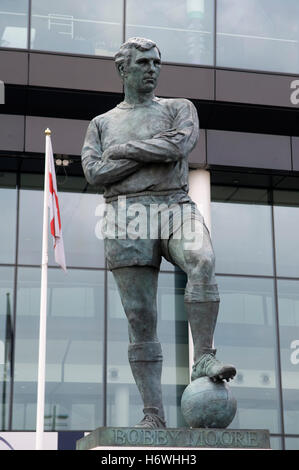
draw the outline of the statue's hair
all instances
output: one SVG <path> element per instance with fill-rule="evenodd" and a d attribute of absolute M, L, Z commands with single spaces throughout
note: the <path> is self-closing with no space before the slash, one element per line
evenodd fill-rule
<path fill-rule="evenodd" d="M 149 39 L 138 37 L 134 37 L 129 39 L 124 43 L 121 46 L 119 50 L 114 57 L 117 68 L 122 64 L 126 65 L 130 62 L 132 53 L 132 49 L 135 48 L 141 51 L 145 51 L 149 50 L 153 48 L 157 48 L 160 57 L 161 59 L 161 53 L 155 42 Z"/>

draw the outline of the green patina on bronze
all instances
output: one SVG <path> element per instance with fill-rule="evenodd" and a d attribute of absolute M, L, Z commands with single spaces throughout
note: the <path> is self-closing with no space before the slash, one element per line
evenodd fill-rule
<path fill-rule="evenodd" d="M 123 44 L 115 57 L 117 69 L 124 86 L 124 101 L 113 109 L 93 119 L 88 128 L 82 151 L 82 165 L 87 181 L 98 187 L 99 192 L 104 193 L 108 209 L 118 204 L 118 197 L 125 197 L 128 205 L 142 204 L 148 214 L 151 204 L 175 204 L 181 208 L 189 205 L 192 209 L 189 216 L 195 224 L 194 240 L 199 239 L 190 250 L 190 239 L 184 230 L 189 222 L 184 214 L 181 221 L 182 235 L 180 239 L 175 239 L 173 219 L 168 236 L 165 240 L 161 235 L 165 228 L 161 223 L 159 235 L 155 238 L 137 239 L 107 236 L 118 223 L 111 216 L 112 211 L 106 210 L 104 237 L 105 253 L 109 269 L 113 272 L 129 324 L 129 363 L 143 402 L 145 419 L 138 426 L 146 428 L 162 428 L 166 426 L 162 399 L 161 377 L 162 367 L 162 349 L 157 334 L 157 310 L 156 301 L 159 269 L 162 256 L 188 274 L 185 292 L 185 309 L 191 329 L 194 346 L 194 365 L 191 380 L 207 376 L 215 380 L 232 379 L 236 372 L 234 366 L 221 363 L 215 357 L 216 351 L 213 347 L 213 336 L 219 310 L 219 296 L 215 276 L 215 259 L 209 232 L 200 213 L 188 195 L 188 156 L 196 144 L 199 136 L 199 126 L 196 108 L 191 101 L 181 98 L 170 99 L 158 98 L 154 94 L 161 67 L 161 53 L 153 41 L 142 38 L 132 38 Z"/>
<path fill-rule="evenodd" d="M 160 429 L 148 429 L 108 427 L 100 427 L 83 438 L 77 441 L 77 450 L 88 450 L 97 448 L 114 447 L 166 447 L 209 448 L 254 449 L 270 449 L 270 444 L 269 431 L 265 430 L 259 430 L 205 429 L 172 428 Z"/>

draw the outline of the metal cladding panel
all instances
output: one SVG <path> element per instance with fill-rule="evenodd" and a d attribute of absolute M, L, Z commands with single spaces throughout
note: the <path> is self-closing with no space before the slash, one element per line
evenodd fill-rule
<path fill-rule="evenodd" d="M 89 122 L 87 121 L 54 118 L 34 117 L 26 117 L 26 126 L 25 151 L 43 153 L 45 149 L 45 137 L 44 130 L 49 127 L 52 132 L 52 140 L 53 152 L 69 155 L 80 155 L 85 135 Z"/>
<path fill-rule="evenodd" d="M 34 53 L 30 53 L 29 85 L 64 88 L 96 91 L 115 92 L 122 92 L 122 84 L 115 67 L 113 60 L 98 58 L 66 56 L 65 55 Z"/>
<path fill-rule="evenodd" d="M 24 116 L 16 115 L 0 114 L 0 136 L 1 150 L 12 151 L 24 151 Z"/>
<path fill-rule="evenodd" d="M 202 167 L 206 165 L 207 158 L 206 157 L 206 132 L 205 128 L 200 130 L 200 135 L 198 143 L 190 154 L 188 159 L 189 163 L 190 168 L 195 168 Z"/>
<path fill-rule="evenodd" d="M 214 100 L 214 70 L 199 67 L 177 66 L 164 64 L 162 66 L 156 93 L 157 96 L 170 97 L 181 97 L 195 99 Z"/>
<path fill-rule="evenodd" d="M 293 166 L 293 170 L 295 171 L 299 171 L 299 138 L 297 137 L 293 137 L 292 140 L 292 148 Z"/>
<path fill-rule="evenodd" d="M 295 98 L 298 94 L 295 88 L 299 76 L 289 76 L 274 74 L 268 74 L 249 72 L 222 70 L 216 70 L 216 95 L 215 99 L 220 101 L 246 103 L 263 105 L 299 108 L 299 98 L 297 105 Z M 299 80 L 298 85 L 299 88 Z"/>
<path fill-rule="evenodd" d="M 260 134 L 237 132 L 225 131 L 207 130 L 207 156 L 208 164 L 212 164 L 232 166 L 271 169 L 288 170 L 292 170 L 290 137 Z"/>
<path fill-rule="evenodd" d="M 0 79 L 5 83 L 21 85 L 26 85 L 28 81 L 28 52 L 4 51 L 0 51 Z"/>
<path fill-rule="evenodd" d="M 4 82 L 0 80 L 0 105 L 6 104 L 5 103 L 5 89 Z"/>

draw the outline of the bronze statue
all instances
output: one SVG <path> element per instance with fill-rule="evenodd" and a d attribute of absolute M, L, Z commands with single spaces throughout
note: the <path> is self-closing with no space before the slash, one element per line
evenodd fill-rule
<path fill-rule="evenodd" d="M 188 279 L 184 298 L 187 317 L 190 324 L 194 345 L 194 361 L 191 380 L 206 376 L 215 381 L 229 380 L 236 375 L 235 366 L 224 364 L 216 359 L 213 338 L 219 307 L 219 296 L 214 271 L 215 259 L 209 233 L 202 216 L 188 195 L 188 156 L 198 140 L 199 130 L 197 112 L 193 104 L 187 99 L 165 99 L 155 97 L 154 92 L 161 67 L 161 53 L 153 41 L 142 38 L 132 38 L 123 44 L 115 57 L 116 66 L 124 85 L 124 101 L 108 112 L 93 118 L 88 128 L 82 152 L 82 165 L 88 183 L 99 187 L 106 200 L 106 214 L 104 232 L 105 252 L 109 269 L 113 272 L 129 324 L 129 363 L 144 404 L 144 417 L 137 427 L 150 428 L 166 427 L 162 401 L 161 384 L 162 352 L 156 329 L 157 318 L 156 297 L 159 269 L 162 256 L 185 272 Z M 136 206 L 142 214 L 142 225 L 153 228 L 152 207 L 162 208 L 154 216 L 156 224 L 153 237 L 152 231 L 145 236 L 136 236 Z M 126 204 L 126 218 L 118 216 Z M 166 212 L 169 217 L 163 219 Z"/>

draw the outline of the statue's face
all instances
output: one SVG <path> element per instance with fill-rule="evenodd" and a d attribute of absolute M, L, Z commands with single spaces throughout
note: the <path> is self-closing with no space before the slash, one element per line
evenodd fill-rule
<path fill-rule="evenodd" d="M 124 81 L 126 85 L 133 88 L 142 93 L 153 91 L 156 87 L 161 67 L 161 62 L 157 48 L 153 48 L 144 52 L 134 48 L 132 50 L 131 62 L 127 65 L 124 77 Z"/>

